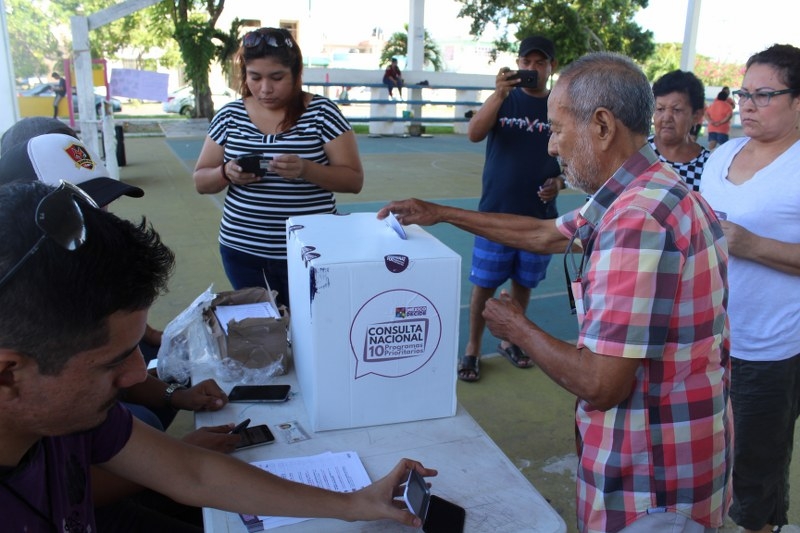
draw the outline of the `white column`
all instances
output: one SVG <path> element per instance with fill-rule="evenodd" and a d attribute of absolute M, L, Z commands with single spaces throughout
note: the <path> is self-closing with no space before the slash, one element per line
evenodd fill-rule
<path fill-rule="evenodd" d="M 74 67 L 80 118 L 79 127 L 82 140 L 93 154 L 100 154 L 98 138 L 98 124 L 94 101 L 91 55 L 89 40 L 89 27 L 88 18 L 84 16 L 74 16 L 70 18 L 71 24 L 73 44 L 73 63 Z"/>
<path fill-rule="evenodd" d="M 408 45 L 406 70 L 411 71 L 422 71 L 424 64 L 424 12 L 425 0 L 409 0 L 409 26 L 407 39 Z M 413 100 L 421 100 L 422 96 L 422 90 L 416 87 L 412 89 L 411 86 L 407 86 L 406 93 L 406 99 Z M 419 121 L 422 117 L 422 106 L 414 105 L 410 109 Z M 406 83 L 415 83 L 422 80 L 408 80 L 406 77 Z"/>
<path fill-rule="evenodd" d="M 19 116 L 18 104 L 16 96 L 15 77 L 10 50 L 6 17 L 6 8 L 3 0 L 0 0 L 0 32 L 2 35 L 0 41 L 0 71 L 2 71 L 0 85 L 0 133 L 4 133 L 8 129 L 18 120 Z"/>
<path fill-rule="evenodd" d="M 688 0 L 687 12 L 680 68 L 685 71 L 694 71 L 696 44 L 701 4 L 701 0 Z"/>

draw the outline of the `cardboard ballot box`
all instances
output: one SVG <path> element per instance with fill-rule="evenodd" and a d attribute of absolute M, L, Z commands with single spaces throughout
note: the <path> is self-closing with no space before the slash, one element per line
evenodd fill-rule
<path fill-rule="evenodd" d="M 294 217 L 287 220 L 287 247 L 292 318 L 291 336 L 294 363 L 313 431 L 402 422 L 450 416 L 456 413 L 456 376 L 460 295 L 460 256 L 418 226 L 407 227 L 405 240 L 373 213 L 358 213 L 347 215 L 314 215 Z"/>

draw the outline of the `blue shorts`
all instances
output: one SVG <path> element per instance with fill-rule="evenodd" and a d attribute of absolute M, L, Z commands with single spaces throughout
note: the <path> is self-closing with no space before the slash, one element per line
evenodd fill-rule
<path fill-rule="evenodd" d="M 485 288 L 497 288 L 510 278 L 526 288 L 534 289 L 544 278 L 552 255 L 543 255 L 505 246 L 488 240 L 484 238 L 476 236 L 474 243 L 472 263 L 469 279 L 474 285 Z"/>
<path fill-rule="evenodd" d="M 714 132 L 708 132 L 708 141 L 716 141 L 718 145 L 722 145 L 729 140 L 729 134 Z"/>

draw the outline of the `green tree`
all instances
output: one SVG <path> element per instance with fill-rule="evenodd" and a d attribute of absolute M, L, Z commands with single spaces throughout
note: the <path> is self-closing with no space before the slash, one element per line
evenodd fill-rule
<path fill-rule="evenodd" d="M 381 66 L 389 66 L 393 57 L 407 55 L 408 45 L 408 24 L 404 24 L 405 32 L 397 32 L 391 35 L 384 46 L 380 57 Z M 443 69 L 442 54 L 438 46 L 432 38 L 428 31 L 424 29 L 423 42 L 423 65 L 432 65 L 435 71 L 440 71 Z"/>
<path fill-rule="evenodd" d="M 643 29 L 632 20 L 638 10 L 649 5 L 647 0 L 459 0 L 463 5 L 458 16 L 472 18 L 471 35 L 480 36 L 488 25 L 493 24 L 505 32 L 495 43 L 496 51 L 516 51 L 517 42 L 528 35 L 539 34 L 550 38 L 556 45 L 557 58 L 560 64 L 565 65 L 587 52 L 604 50 L 618 52 L 640 61 L 650 56 L 654 49 L 652 32 Z M 511 41 L 508 32 L 511 27 L 517 28 Z"/>
<path fill-rule="evenodd" d="M 215 58 L 228 57 L 238 38 L 238 32 L 241 22 L 235 20 L 234 27 L 228 32 L 217 30 L 216 24 L 223 10 L 225 0 L 164 0 L 155 6 L 156 15 L 170 20 L 173 26 L 173 36 L 179 46 L 187 80 L 191 83 L 195 97 L 195 114 L 199 117 L 212 117 L 215 113 L 209 83 L 209 68 Z"/>
<path fill-rule="evenodd" d="M 681 43 L 662 43 L 656 45 L 654 53 L 642 63 L 642 68 L 648 79 L 652 82 L 669 72 L 673 71 L 680 68 L 682 49 Z"/>
<path fill-rule="evenodd" d="M 28 0 L 5 0 L 8 34 L 11 56 L 16 76 L 24 78 L 35 77 L 48 81 L 52 64 L 57 64 L 56 70 L 61 71 L 60 61 L 63 57 L 58 41 L 50 30 L 52 19 L 50 14 L 41 2 L 32 2 Z"/>
<path fill-rule="evenodd" d="M 695 59 L 694 74 L 707 86 L 725 86 L 734 87 L 740 83 L 744 72 L 744 65 L 733 63 L 721 62 L 705 56 L 697 55 Z M 682 49 L 682 43 L 663 43 L 656 45 L 656 52 L 643 63 L 643 69 L 649 80 L 654 81 L 666 73 L 680 68 Z"/>

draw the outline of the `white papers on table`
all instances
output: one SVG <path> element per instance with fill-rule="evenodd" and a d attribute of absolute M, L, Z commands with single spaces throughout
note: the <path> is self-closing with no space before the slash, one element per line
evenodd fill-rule
<path fill-rule="evenodd" d="M 223 330 L 227 335 L 228 325 L 230 321 L 240 321 L 247 318 L 273 318 L 277 319 L 281 318 L 277 310 L 271 302 L 258 302 L 253 303 L 234 305 L 224 305 L 216 306 L 214 311 Z"/>
<path fill-rule="evenodd" d="M 251 463 L 255 466 L 282 478 L 338 492 L 352 492 L 369 485 L 371 481 L 357 453 L 353 451 L 336 453 L 330 452 L 312 456 L 262 461 Z M 259 516 L 264 525 L 264 529 L 270 529 L 303 521 L 308 518 L 278 517 Z"/>

